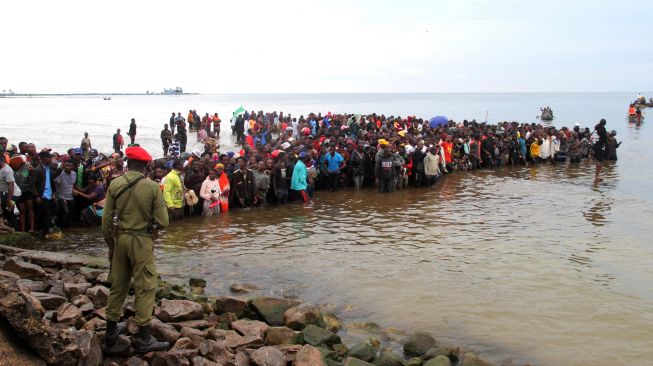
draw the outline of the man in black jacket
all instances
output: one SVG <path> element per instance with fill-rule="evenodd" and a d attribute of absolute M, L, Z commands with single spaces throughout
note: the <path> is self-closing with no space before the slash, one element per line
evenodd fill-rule
<path fill-rule="evenodd" d="M 231 185 L 234 198 L 234 203 L 237 207 L 248 208 L 257 203 L 256 190 L 254 181 L 253 172 L 247 168 L 247 161 L 242 157 L 238 158 L 239 170 L 234 172 Z"/>
<path fill-rule="evenodd" d="M 54 179 L 57 173 L 52 166 L 51 155 L 48 151 L 43 151 L 39 153 L 40 163 L 33 169 L 33 192 L 36 198 L 36 203 L 39 209 L 39 216 L 40 226 L 44 234 L 47 234 L 54 225 L 54 221 L 56 213 L 55 186 Z"/>

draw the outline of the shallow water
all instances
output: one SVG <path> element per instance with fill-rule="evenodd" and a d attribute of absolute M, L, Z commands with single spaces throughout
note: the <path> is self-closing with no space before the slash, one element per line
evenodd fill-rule
<path fill-rule="evenodd" d="M 547 365 L 587 365 L 650 364 L 653 359 L 653 245 L 648 237 L 653 217 L 650 149 L 652 137 L 647 125 L 633 126 L 621 121 L 629 94 L 565 95 L 550 96 L 552 109 L 574 121 L 595 121 L 601 116 L 608 118 L 608 129 L 617 129 L 623 142 L 618 163 L 605 167 L 605 182 L 593 184 L 593 165 L 546 165 L 452 174 L 441 179 L 433 189 L 409 189 L 385 195 L 364 191 L 319 192 L 311 209 L 293 205 L 231 212 L 219 218 L 195 218 L 174 225 L 164 233 L 155 250 L 162 273 L 179 282 L 191 275 L 208 279 L 208 293 L 225 293 L 232 282 L 250 282 L 262 285 L 264 294 L 295 296 L 317 304 L 333 304 L 338 315 L 348 321 L 370 321 L 407 330 L 429 330 L 447 342 L 468 346 L 491 361 Z M 448 102 L 451 118 L 484 118 L 484 104 L 499 109 L 512 102 L 517 120 L 529 111 L 524 106 L 538 95 L 451 95 Z M 313 97 L 284 98 L 279 96 L 261 97 L 258 109 L 272 110 L 272 105 L 292 105 L 301 113 L 304 109 L 340 111 L 344 105 L 362 110 L 374 106 L 381 112 L 391 108 L 392 96 L 365 96 L 355 105 L 346 104 L 349 96 L 326 95 L 324 104 L 309 105 Z M 106 251 L 97 231 L 78 229 L 68 232 L 62 241 L 36 244 L 42 248 L 103 255 Z M 45 139 L 47 135 L 35 130 L 31 136 L 5 125 L 26 100 L 2 101 L 1 133 L 17 139 Z M 409 107 L 427 114 L 430 99 L 447 99 L 447 95 L 429 95 L 412 98 L 404 96 L 394 101 L 400 113 Z M 159 99 L 151 103 L 133 96 L 131 111 L 120 109 L 122 115 L 163 108 Z M 68 98 L 44 98 L 58 116 L 79 101 Z M 44 116 L 51 126 L 44 128 L 55 137 L 61 130 L 82 131 Z M 212 96 L 188 96 L 185 101 L 205 102 Z M 587 120 L 576 119 L 580 109 L 587 110 Z M 223 146 L 231 145 L 230 134 L 222 137 Z M 34 108 L 46 108 L 33 98 Z M 377 105 L 365 98 L 382 99 Z M 115 113 L 115 119 L 129 121 Z M 322 107 L 330 102 L 337 107 Z"/>

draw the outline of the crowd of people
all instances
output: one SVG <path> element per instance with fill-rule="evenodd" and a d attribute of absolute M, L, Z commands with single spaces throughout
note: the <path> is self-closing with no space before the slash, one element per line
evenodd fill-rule
<path fill-rule="evenodd" d="M 154 160 L 147 169 L 147 178 L 159 184 L 172 221 L 195 215 L 209 216 L 223 214 L 232 209 L 250 208 L 265 205 L 282 205 L 294 202 L 310 205 L 316 190 L 374 187 L 384 193 L 414 187 L 431 187 L 444 175 L 456 172 L 507 166 L 568 163 L 575 164 L 592 156 L 596 163 L 595 179 L 600 180 L 601 161 L 617 159 L 618 142 L 615 131 L 608 133 L 603 119 L 591 130 L 577 124 L 571 128 L 512 122 L 504 122 L 493 125 L 474 121 L 448 122 L 436 125 L 430 121 L 412 116 L 400 117 L 379 115 L 317 114 L 295 117 L 288 114 L 240 111 L 232 116 L 230 127 L 238 146 L 234 151 L 221 151 L 219 143 L 221 121 L 217 114 L 200 116 L 192 109 L 186 118 L 174 112 L 161 132 L 163 157 Z M 100 224 L 107 190 L 113 179 L 125 174 L 127 169 L 123 155 L 124 141 L 119 129 L 113 138 L 114 153 L 104 154 L 93 148 L 87 133 L 80 144 L 61 154 L 26 142 L 12 143 L 5 137 L 0 137 L 0 187 L 2 215 L 6 223 L 21 231 L 49 233 L 75 224 L 96 225 Z M 204 145 L 203 150 L 186 151 L 188 127 Z M 136 145 L 136 122 L 132 119 L 129 131 L 130 145 Z"/>

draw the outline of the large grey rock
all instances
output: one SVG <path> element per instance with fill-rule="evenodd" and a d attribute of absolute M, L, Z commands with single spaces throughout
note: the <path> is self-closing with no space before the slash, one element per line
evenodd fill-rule
<path fill-rule="evenodd" d="M 216 363 L 221 364 L 225 364 L 232 359 L 234 355 L 230 351 L 224 344 L 225 343 L 211 340 L 208 340 L 201 343 L 198 348 L 201 355 Z"/>
<path fill-rule="evenodd" d="M 316 348 L 308 344 L 304 345 L 296 355 L 292 366 L 326 366 L 326 362 L 323 357 L 320 351 Z"/>
<path fill-rule="evenodd" d="M 53 310 L 68 300 L 64 297 L 47 293 L 33 292 L 32 294 L 36 299 L 40 301 L 41 305 L 47 310 Z"/>
<path fill-rule="evenodd" d="M 324 329 L 311 324 L 310 324 L 302 331 L 302 335 L 305 342 L 314 346 L 324 345 L 331 346 L 338 343 L 341 343 L 341 340 L 339 336 L 331 332 Z"/>
<path fill-rule="evenodd" d="M 68 298 L 72 299 L 73 298 L 80 295 L 85 295 L 88 289 L 90 289 L 92 285 L 90 283 L 84 282 L 82 283 L 64 283 L 64 291 Z"/>
<path fill-rule="evenodd" d="M 283 353 L 279 350 L 273 347 L 266 346 L 258 349 L 251 354 L 251 359 L 255 365 L 260 366 L 286 366 L 286 359 Z"/>
<path fill-rule="evenodd" d="M 247 301 L 234 297 L 228 296 L 221 296 L 216 299 L 214 309 L 216 314 L 233 313 L 240 318 L 248 316 L 251 314 Z"/>
<path fill-rule="evenodd" d="M 300 331 L 304 329 L 308 324 L 312 324 L 324 328 L 325 324 L 321 311 L 312 305 L 304 303 L 289 309 L 284 313 L 284 321 L 285 325 L 292 329 Z"/>
<path fill-rule="evenodd" d="M 231 323 L 231 329 L 235 330 L 244 336 L 247 336 L 251 335 L 260 337 L 261 339 L 265 339 L 267 331 L 270 327 L 265 323 L 260 321 L 252 320 L 247 320 L 238 320 Z"/>
<path fill-rule="evenodd" d="M 108 299 L 110 294 L 110 289 L 104 286 L 100 285 L 96 285 L 88 289 L 86 293 L 92 301 L 96 308 L 102 308 L 107 306 Z"/>
<path fill-rule="evenodd" d="M 13 272 L 23 278 L 34 280 L 42 280 L 46 277 L 47 273 L 42 267 L 31 263 L 26 262 L 14 257 L 12 257 L 7 259 L 3 267 L 5 271 Z"/>
<path fill-rule="evenodd" d="M 373 364 L 377 366 L 404 366 L 403 359 L 398 355 L 391 351 L 383 351 L 376 360 L 373 361 Z"/>
<path fill-rule="evenodd" d="M 425 354 L 429 350 L 438 346 L 437 341 L 429 334 L 425 332 L 416 332 L 409 337 L 404 343 L 404 354 L 408 357 L 419 357 Z"/>
<path fill-rule="evenodd" d="M 285 325 L 283 317 L 287 310 L 302 303 L 296 300 L 283 299 L 279 298 L 260 297 L 250 300 L 250 306 L 261 318 L 263 320 L 271 326 L 281 326 Z"/>
<path fill-rule="evenodd" d="M 38 299 L 30 293 L 25 288 L 18 286 L 15 282 L 5 281 L 0 281 L 0 316 L 6 319 L 18 336 L 28 345 L 37 352 L 40 357 L 50 364 L 70 362 L 75 362 L 74 352 L 67 352 L 66 348 L 71 342 L 55 333 L 51 333 L 44 316 L 45 316 L 45 310 Z"/>
<path fill-rule="evenodd" d="M 175 322 L 180 321 L 201 319 L 203 316 L 203 308 L 201 304 L 186 300 L 169 300 L 163 299 L 160 304 L 155 310 L 155 316 L 165 322 Z"/>

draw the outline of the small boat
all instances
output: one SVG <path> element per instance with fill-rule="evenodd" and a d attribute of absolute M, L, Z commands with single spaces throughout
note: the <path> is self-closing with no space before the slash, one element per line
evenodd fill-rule
<path fill-rule="evenodd" d="M 653 103 L 648 102 L 639 102 L 634 104 L 634 106 L 637 108 L 651 108 L 653 107 Z"/>
<path fill-rule="evenodd" d="M 106 100 L 111 100 L 111 97 L 104 97 L 103 100 L 108 101 Z"/>
<path fill-rule="evenodd" d="M 548 108 L 546 108 L 541 110 L 541 115 L 538 117 L 543 121 L 552 121 L 554 118 L 552 110 Z"/>

